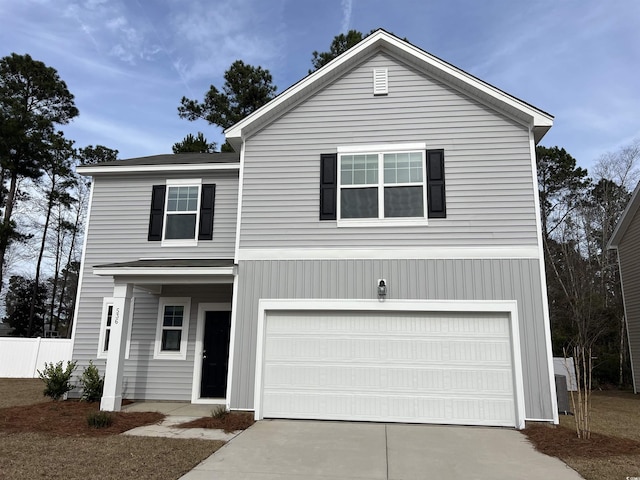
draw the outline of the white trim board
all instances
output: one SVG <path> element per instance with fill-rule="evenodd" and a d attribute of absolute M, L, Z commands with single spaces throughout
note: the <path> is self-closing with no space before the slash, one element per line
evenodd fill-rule
<path fill-rule="evenodd" d="M 271 311 L 367 311 L 442 312 L 491 312 L 508 313 L 510 320 L 514 383 L 514 401 L 516 428 L 521 429 L 525 427 L 524 381 L 522 369 L 517 302 L 513 300 L 389 300 L 383 302 L 373 299 L 326 299 L 322 300 L 312 299 L 259 299 L 257 328 L 254 403 L 255 417 L 257 421 L 263 418 L 262 406 L 264 347 L 266 331 L 265 325 L 267 313 Z"/>
<path fill-rule="evenodd" d="M 239 250 L 237 260 L 326 260 L 349 259 L 540 259 L 541 249 L 536 245 L 529 246 L 477 247 L 456 247 L 392 248 L 321 248 L 274 248 L 254 249 L 244 248 Z"/>
<path fill-rule="evenodd" d="M 539 254 L 538 255 L 540 274 L 539 276 L 541 284 L 543 315 L 543 323 L 546 353 L 548 368 L 548 379 L 550 387 L 552 407 L 553 423 L 559 425 L 559 415 L 557 403 L 557 394 L 555 380 L 555 374 L 553 364 L 553 355 L 551 333 L 549 308 L 548 301 L 545 264 L 543 246 L 540 204 L 539 199 L 539 188 L 538 183 L 534 132 L 530 129 L 529 136 L 530 150 L 533 185 L 534 203 Z"/>
<path fill-rule="evenodd" d="M 80 166 L 76 168 L 77 172 L 83 175 L 90 176 L 97 174 L 138 173 L 173 172 L 180 173 L 202 171 L 228 171 L 239 170 L 240 167 L 238 163 L 218 163 L 210 164 L 182 164 L 160 165 L 126 165 L 104 166 Z"/>
<path fill-rule="evenodd" d="M 118 276 L 137 275 L 162 276 L 166 277 L 175 276 L 200 276 L 204 275 L 211 276 L 231 276 L 236 274 L 235 266 L 230 267 L 167 267 L 163 268 L 143 267 L 93 267 L 93 274 L 100 276 Z"/>

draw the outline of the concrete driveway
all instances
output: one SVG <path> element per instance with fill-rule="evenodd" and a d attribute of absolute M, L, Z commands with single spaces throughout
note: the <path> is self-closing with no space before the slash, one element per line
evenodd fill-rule
<path fill-rule="evenodd" d="M 537 479 L 574 480 L 583 478 L 559 460 L 536 452 L 523 435 L 515 430 L 496 428 L 365 423 L 273 420 L 259 422 L 236 437 L 182 478 L 190 480 L 214 479 L 218 480 L 245 479 L 249 480 L 298 479 L 316 480 L 345 479 L 492 479 Z"/>

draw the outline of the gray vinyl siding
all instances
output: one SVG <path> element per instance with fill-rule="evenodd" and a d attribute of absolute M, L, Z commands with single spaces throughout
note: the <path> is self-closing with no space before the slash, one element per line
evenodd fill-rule
<path fill-rule="evenodd" d="M 299 248 L 323 246 L 329 248 L 361 247 L 383 247 L 535 245 L 537 241 L 532 166 L 528 128 L 433 78 L 428 77 L 384 53 L 378 53 L 247 139 L 245 149 L 240 248 Z M 336 221 L 319 221 L 319 158 L 321 153 L 333 153 L 338 146 L 411 142 L 426 142 L 428 148 L 445 148 L 445 159 L 447 219 L 429 219 L 429 226 L 336 228 Z M 387 67 L 389 71 L 389 95 L 373 97 L 372 92 L 372 71 L 373 67 Z"/>
<path fill-rule="evenodd" d="M 195 345 L 198 307 L 198 303 L 231 303 L 232 284 L 219 284 L 217 285 L 167 285 L 163 286 L 161 295 L 153 295 L 137 289 L 134 292 L 134 307 L 129 359 L 124 361 L 123 398 L 132 399 L 190 401 L 193 378 Z M 191 301 L 188 337 L 187 356 L 185 360 L 153 359 L 160 297 L 189 297 Z M 97 318 L 95 322 L 79 322 L 78 327 L 83 329 L 81 335 L 77 332 L 73 358 L 78 361 L 78 375 L 91 359 L 104 375 L 106 359 L 96 359 L 102 306 L 102 297 L 99 306 L 94 302 L 85 302 L 83 309 L 84 318 Z"/>
<path fill-rule="evenodd" d="M 234 258 L 237 206 L 238 172 L 221 173 L 192 176 L 180 175 L 160 175 L 100 176 L 94 179 L 94 189 L 87 236 L 83 276 L 81 280 L 73 354 L 73 359 L 79 361 L 79 373 L 91 358 L 103 370 L 105 360 L 96 360 L 103 299 L 113 295 L 113 281 L 111 277 L 100 277 L 91 272 L 96 265 L 137 260 L 143 258 Z M 193 369 L 193 356 L 196 324 L 197 302 L 231 302 L 231 285 L 181 287 L 182 294 L 176 293 L 178 287 L 164 287 L 163 296 L 192 296 L 192 304 L 187 361 L 153 360 L 153 346 L 157 316 L 158 297 L 136 290 L 130 359 L 125 362 L 125 395 L 131 398 L 178 400 L 190 400 Z M 213 241 L 200 241 L 196 247 L 161 247 L 160 242 L 147 241 L 152 185 L 165 183 L 166 178 L 201 178 L 203 184 L 216 183 Z"/>
<path fill-rule="evenodd" d="M 627 321 L 630 351 L 633 369 L 634 387 L 637 393 L 640 388 L 640 209 L 634 216 L 618 247 L 626 317 Z"/>
<path fill-rule="evenodd" d="M 545 337 L 539 261 L 535 260 L 336 260 L 240 261 L 238 267 L 238 300 L 235 334 L 236 342 L 233 363 L 233 384 L 231 394 L 231 408 L 253 409 L 257 335 L 258 299 L 302 298 L 307 299 L 377 299 L 375 287 L 377 278 L 385 278 L 389 286 L 388 302 L 397 299 L 469 300 L 517 300 L 518 308 L 526 413 L 526 418 L 553 419 L 553 413 Z"/>

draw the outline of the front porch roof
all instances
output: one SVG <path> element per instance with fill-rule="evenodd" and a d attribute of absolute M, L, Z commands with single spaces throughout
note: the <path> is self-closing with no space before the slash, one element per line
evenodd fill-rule
<path fill-rule="evenodd" d="M 170 283 L 224 283 L 231 282 L 236 273 L 236 268 L 233 259 L 143 259 L 134 261 L 97 265 L 93 266 L 93 274 L 100 276 L 110 276 L 129 283 L 161 284 Z"/>

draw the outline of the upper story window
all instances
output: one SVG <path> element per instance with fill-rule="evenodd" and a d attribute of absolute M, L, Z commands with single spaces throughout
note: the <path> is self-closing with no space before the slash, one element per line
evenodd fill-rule
<path fill-rule="evenodd" d="M 200 179 L 179 179 L 175 180 L 167 180 L 165 184 L 152 186 L 151 208 L 148 241 L 162 241 L 161 246 L 196 246 L 199 240 L 211 240 L 213 235 L 213 220 L 215 196 L 215 184 L 202 184 Z"/>
<path fill-rule="evenodd" d="M 338 147 L 336 154 L 322 154 L 320 169 L 320 220 L 337 220 L 339 226 L 396 225 L 402 224 L 413 225 L 427 223 L 427 218 L 446 218 L 444 171 L 444 150 L 427 150 L 425 144 L 408 144 Z"/>
<path fill-rule="evenodd" d="M 424 159 L 425 151 L 356 154 L 339 154 L 340 175 L 339 182 L 340 195 L 339 214 L 340 219 L 424 218 L 426 200 Z"/>
<path fill-rule="evenodd" d="M 169 240 L 186 239 L 195 240 L 197 231 L 199 210 L 200 185 L 170 186 L 167 187 L 167 192 L 164 239 Z"/>

